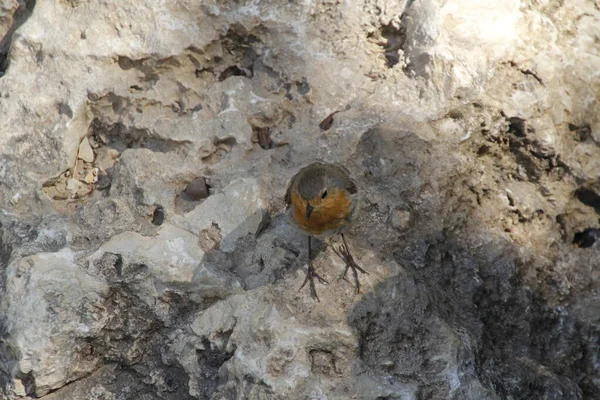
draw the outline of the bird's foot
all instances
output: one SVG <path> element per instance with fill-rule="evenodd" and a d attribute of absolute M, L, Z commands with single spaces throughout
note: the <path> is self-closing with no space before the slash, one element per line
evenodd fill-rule
<path fill-rule="evenodd" d="M 324 284 L 328 284 L 328 282 L 314 271 L 312 264 L 310 262 L 308 269 L 305 279 L 298 291 L 299 291 L 305 286 L 307 282 L 309 282 L 310 292 L 312 297 L 316 299 L 319 303 L 320 301 L 316 291 L 314 279 L 316 278 L 320 283 Z"/>
<path fill-rule="evenodd" d="M 351 267 L 353 273 L 356 289 L 356 294 L 360 293 L 360 282 L 358 276 L 358 271 L 364 274 L 369 275 L 369 273 L 359 266 L 355 261 L 349 250 L 344 238 L 342 246 L 341 244 L 338 248 L 333 247 L 333 251 L 345 262 L 346 266 L 345 270 L 342 276 L 342 279 L 345 279 L 348 271 Z"/>

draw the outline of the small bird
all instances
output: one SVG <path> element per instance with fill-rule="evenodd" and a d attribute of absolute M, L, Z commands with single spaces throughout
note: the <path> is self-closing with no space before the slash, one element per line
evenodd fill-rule
<path fill-rule="evenodd" d="M 343 275 L 344 279 L 350 267 L 352 269 L 356 286 L 357 294 L 360 290 L 360 284 L 357 271 L 368 274 L 365 270 L 356 264 L 348 248 L 343 232 L 356 217 L 359 207 L 359 199 L 358 190 L 346 171 L 340 167 L 329 163 L 315 162 L 301 169 L 290 181 L 285 197 L 287 208 L 286 214 L 291 224 L 308 235 L 308 272 L 300 290 L 309 282 L 311 295 L 319 301 L 315 287 L 314 278 L 325 284 L 328 282 L 315 272 L 312 264 L 311 247 L 312 236 L 321 238 L 340 233 L 344 244 L 333 251 L 347 264 Z"/>

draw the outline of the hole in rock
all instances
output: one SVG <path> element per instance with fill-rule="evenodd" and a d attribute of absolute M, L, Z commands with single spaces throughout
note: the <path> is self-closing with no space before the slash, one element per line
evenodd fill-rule
<path fill-rule="evenodd" d="M 579 201 L 588 206 L 593 207 L 596 213 L 600 215 L 600 195 L 593 190 L 589 188 L 580 188 L 576 190 L 575 195 Z"/>
<path fill-rule="evenodd" d="M 575 137 L 575 140 L 582 142 L 586 141 L 587 139 L 591 137 L 591 128 L 589 124 L 585 124 L 581 126 L 576 125 L 569 122 L 568 126 L 569 130 L 574 133 Z"/>
<path fill-rule="evenodd" d="M 243 76 L 249 78 L 253 78 L 253 72 L 252 65 L 248 68 L 244 67 L 240 67 L 236 65 L 228 67 L 218 76 L 218 81 L 223 81 L 228 78 L 234 76 Z"/>
<path fill-rule="evenodd" d="M 400 57 L 399 50 L 403 49 L 406 39 L 406 33 L 404 25 L 396 26 L 392 22 L 386 25 L 382 25 L 379 31 L 371 34 L 367 37 L 377 40 L 378 45 L 383 48 L 386 61 L 386 65 L 388 68 L 392 68 L 400 62 Z"/>
<path fill-rule="evenodd" d="M 577 247 L 582 248 L 588 248 L 592 246 L 597 240 L 600 235 L 600 230 L 595 228 L 588 228 L 580 232 L 575 233 L 573 242 Z"/>
<path fill-rule="evenodd" d="M 198 201 L 208 197 L 210 193 L 209 192 L 210 186 L 208 185 L 205 177 L 198 177 L 189 182 L 185 189 L 181 193 L 180 197 L 184 200 L 189 201 Z"/>
<path fill-rule="evenodd" d="M 509 120 L 509 125 L 508 132 L 513 134 L 516 136 L 521 138 L 526 136 L 527 131 L 526 120 L 518 117 L 510 117 Z"/>
<path fill-rule="evenodd" d="M 261 148 L 265 150 L 271 149 L 275 147 L 273 142 L 270 136 L 270 132 L 271 128 L 267 127 L 257 127 L 253 126 L 252 129 L 255 136 Z"/>
<path fill-rule="evenodd" d="M 164 214 L 164 209 L 161 205 L 157 205 L 153 213 L 152 224 L 159 226 L 164 222 L 165 212 Z"/>

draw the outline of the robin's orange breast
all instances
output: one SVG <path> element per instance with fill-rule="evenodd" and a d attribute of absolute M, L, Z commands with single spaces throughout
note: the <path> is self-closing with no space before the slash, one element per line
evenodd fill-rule
<path fill-rule="evenodd" d="M 291 193 L 291 202 L 293 206 L 293 218 L 301 229 L 313 235 L 320 235 L 324 233 L 337 230 L 347 223 L 350 215 L 351 207 L 351 200 L 344 190 L 335 190 L 331 189 L 326 199 L 321 199 L 320 204 L 313 205 L 313 210 L 308 220 L 306 220 L 306 204 L 297 193 Z"/>

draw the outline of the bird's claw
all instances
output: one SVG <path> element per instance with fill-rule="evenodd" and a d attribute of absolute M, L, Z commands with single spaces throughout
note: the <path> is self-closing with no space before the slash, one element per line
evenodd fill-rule
<path fill-rule="evenodd" d="M 323 278 L 315 272 L 311 262 L 308 268 L 306 276 L 301 286 L 298 290 L 299 291 L 303 289 L 307 282 L 311 282 L 309 284 L 311 295 L 314 298 L 319 302 L 321 302 L 317 294 L 314 279 L 315 277 L 321 284 L 328 284 L 328 281 Z"/>
<path fill-rule="evenodd" d="M 346 267 L 342 276 L 342 279 L 347 280 L 346 277 L 348 271 L 351 267 L 353 273 L 356 289 L 357 294 L 360 293 L 360 283 L 357 270 L 364 274 L 369 275 L 369 273 L 358 265 L 351 254 L 344 239 L 344 243 L 337 248 L 333 247 L 333 252 L 344 261 L 346 265 Z"/>

